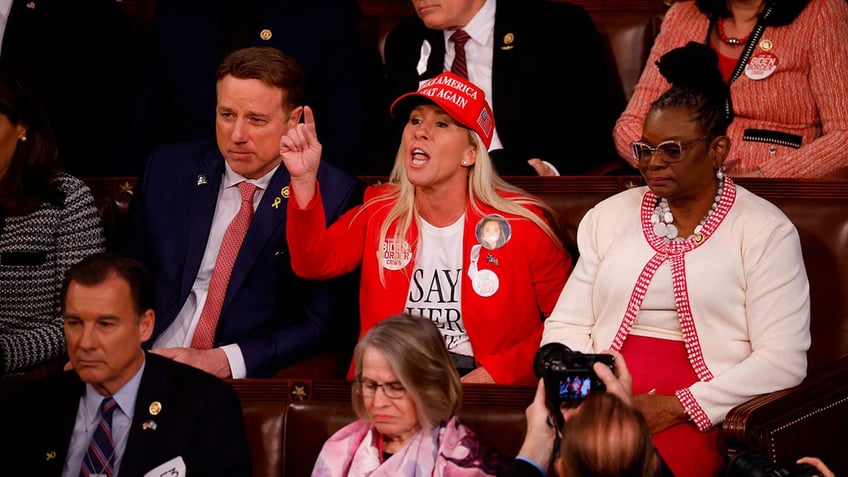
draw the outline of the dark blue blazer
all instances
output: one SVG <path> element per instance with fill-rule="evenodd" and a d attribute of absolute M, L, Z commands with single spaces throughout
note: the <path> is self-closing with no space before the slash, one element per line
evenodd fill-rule
<path fill-rule="evenodd" d="M 232 387 L 216 377 L 192 367 L 147 352 L 145 366 L 139 387 L 133 418 L 119 472 L 122 477 L 140 477 L 150 470 L 178 456 L 183 457 L 188 475 L 221 476 L 251 476 L 250 453 L 240 403 Z M 0 416 L 5 426 L 13 431 L 0 448 L 0 460 L 3 466 L 3 475 L 40 476 L 60 476 L 66 458 L 80 397 L 84 391 L 84 384 L 73 370 L 19 388 L 0 397 Z M 155 415 L 150 414 L 150 404 L 155 401 L 161 403 L 161 411 Z M 156 429 L 144 428 L 142 424 L 150 420 L 156 422 Z"/>
<path fill-rule="evenodd" d="M 312 354 L 332 348 L 347 337 L 355 340 L 357 318 L 349 310 L 356 310 L 357 275 L 351 274 L 325 282 L 307 280 L 297 277 L 291 269 L 289 253 L 285 238 L 286 202 L 282 189 L 291 182 L 287 169 L 281 164 L 274 175 L 257 208 L 233 268 L 215 336 L 215 346 L 238 343 L 244 356 L 248 377 L 268 377 L 279 368 Z M 224 159 L 213 140 L 163 146 L 152 153 L 146 172 L 130 205 L 132 225 L 132 248 L 128 253 L 144 262 L 154 277 L 156 323 L 150 345 L 173 322 L 186 300 L 199 269 L 206 246 L 224 170 Z M 328 222 L 333 222 L 342 212 L 361 202 L 364 183 L 327 163 L 322 163 L 318 174 Z"/>
<path fill-rule="evenodd" d="M 504 149 L 492 155 L 500 175 L 536 175 L 526 161 L 531 158 L 540 158 L 554 164 L 562 175 L 582 174 L 617 158 L 612 141 L 612 128 L 624 105 L 624 99 L 614 96 L 613 78 L 608 70 L 603 43 L 591 19 L 582 7 L 568 3 L 543 0 L 497 0 L 496 6 L 492 60 L 492 98 L 487 98 L 492 106 L 497 130 Z M 445 49 L 443 31 L 428 29 L 416 15 L 402 22 L 388 34 L 385 45 L 385 56 L 388 100 L 418 88 L 419 82 L 443 72 Z M 432 48 L 425 73 L 419 75 L 416 69 L 423 40 L 428 40 Z M 397 132 L 388 141 L 396 146 L 400 137 Z"/>
<path fill-rule="evenodd" d="M 323 159 L 357 175 L 357 162 L 363 153 L 362 142 L 367 122 L 363 121 L 363 111 L 370 106 L 366 99 L 362 58 L 365 53 L 359 41 L 359 8 L 356 0 L 167 0 L 158 2 L 150 32 L 146 65 L 127 124 L 122 155 L 123 174 L 140 175 L 151 150 L 162 144 L 202 139 L 215 134 L 216 68 L 226 55 L 240 48 L 258 46 L 275 47 L 295 58 L 304 70 L 306 103 L 312 107 L 319 122 L 318 134 L 323 146 Z"/>

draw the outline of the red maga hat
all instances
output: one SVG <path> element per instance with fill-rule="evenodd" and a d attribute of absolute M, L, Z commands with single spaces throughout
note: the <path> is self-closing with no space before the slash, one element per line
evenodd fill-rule
<path fill-rule="evenodd" d="M 486 147 L 490 145 L 495 124 L 491 108 L 486 100 L 484 91 L 469 81 L 450 72 L 445 72 L 425 82 L 416 92 L 406 93 L 395 100 L 390 109 L 393 116 L 397 118 L 404 118 L 416 106 L 423 103 L 433 103 L 440 107 L 457 122 L 478 133 Z"/>

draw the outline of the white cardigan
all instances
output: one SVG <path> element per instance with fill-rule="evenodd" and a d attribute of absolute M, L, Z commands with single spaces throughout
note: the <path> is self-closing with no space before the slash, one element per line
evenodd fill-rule
<path fill-rule="evenodd" d="M 675 393 L 698 428 L 703 431 L 722 421 L 730 409 L 755 396 L 797 385 L 806 375 L 806 352 L 810 344 L 809 288 L 797 230 L 778 207 L 727 180 L 721 204 L 704 227 L 706 239 L 699 244 L 690 241 L 681 254 L 681 280 L 686 284 L 682 303 L 688 303 L 688 309 L 678 309 L 678 317 L 690 361 L 700 381 Z M 622 192 L 601 202 L 586 214 L 578 228 L 579 259 L 550 317 L 546 320 L 542 343 L 561 342 L 581 352 L 600 352 L 606 349 L 619 350 L 638 315 L 639 296 L 644 295 L 645 285 L 637 285 L 637 279 L 662 262 L 673 262 L 665 255 L 668 245 L 653 235 L 649 220 L 656 198 L 645 186 Z M 667 273 L 674 268 L 665 263 L 656 273 Z"/>

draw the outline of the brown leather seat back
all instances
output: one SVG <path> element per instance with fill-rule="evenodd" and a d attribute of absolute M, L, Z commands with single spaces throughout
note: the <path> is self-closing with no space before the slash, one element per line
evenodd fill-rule
<path fill-rule="evenodd" d="M 282 475 L 283 441 L 283 429 L 287 404 L 283 402 L 272 402 L 268 401 L 260 402 L 242 400 L 242 408 L 251 456 L 254 469 L 253 477 L 278 477 Z"/>
<path fill-rule="evenodd" d="M 305 401 L 290 404 L 286 413 L 285 422 L 285 434 L 282 452 L 283 460 L 285 464 L 284 475 L 289 476 L 305 476 L 310 475 L 316 459 L 324 443 L 331 435 L 344 426 L 355 420 L 356 416 L 349 402 L 327 401 Z"/>
<path fill-rule="evenodd" d="M 521 447 L 525 436 L 526 424 L 525 409 L 516 407 L 469 406 L 464 406 L 459 412 L 459 421 L 475 432 L 482 441 L 493 446 L 508 460 L 516 456 Z"/>
<path fill-rule="evenodd" d="M 795 225 L 799 233 L 810 288 L 812 344 L 807 354 L 809 373 L 848 354 L 848 296 L 845 292 L 848 287 L 848 198 L 846 183 L 797 181 L 785 180 L 749 184 L 739 180 L 751 190 L 780 207 Z"/>
<path fill-rule="evenodd" d="M 607 54 L 608 65 L 614 69 L 613 74 L 620 84 L 622 94 L 625 100 L 629 100 L 633 93 L 634 88 L 644 68 L 664 14 L 659 8 L 655 11 L 647 9 L 625 9 L 589 11 L 591 17 L 602 38 Z"/>

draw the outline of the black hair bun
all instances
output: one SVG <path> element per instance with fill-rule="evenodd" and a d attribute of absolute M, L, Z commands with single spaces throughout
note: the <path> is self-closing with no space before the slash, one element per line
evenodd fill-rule
<path fill-rule="evenodd" d="M 698 91 L 706 93 L 720 91 L 726 86 L 718 66 L 718 57 L 715 51 L 707 45 L 696 42 L 689 42 L 685 46 L 676 48 L 666 53 L 656 63 L 661 73 L 673 87 Z"/>

